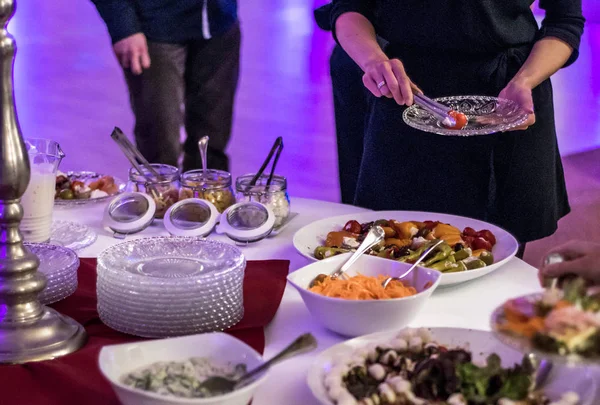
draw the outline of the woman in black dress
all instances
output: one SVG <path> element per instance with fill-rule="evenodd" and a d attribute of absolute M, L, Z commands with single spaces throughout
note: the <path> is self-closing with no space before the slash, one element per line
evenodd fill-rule
<path fill-rule="evenodd" d="M 478 218 L 497 224 L 514 234 L 521 244 L 550 235 L 556 230 L 558 220 L 570 211 L 556 137 L 550 76 L 576 59 L 584 22 L 581 12 L 581 0 L 541 0 L 540 5 L 547 13 L 540 30 L 530 8 L 532 0 L 333 0 L 332 24 L 336 40 L 364 71 L 363 83 L 377 98 L 371 106 L 355 200 L 356 205 L 378 210 L 396 209 L 441 212 Z M 529 120 L 516 131 L 481 137 L 446 137 L 422 132 L 406 125 L 402 118 L 403 109 L 413 101 L 412 88 L 415 84 L 430 97 L 458 95 L 491 95 L 512 99 L 531 112 Z M 376 42 L 376 33 L 389 41 L 385 54 Z"/>

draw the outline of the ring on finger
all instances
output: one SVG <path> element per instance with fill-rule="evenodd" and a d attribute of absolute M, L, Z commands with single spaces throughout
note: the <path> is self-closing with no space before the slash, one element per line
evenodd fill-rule
<path fill-rule="evenodd" d="M 386 84 L 385 80 L 383 80 L 377 84 L 378 91 L 379 89 L 380 91 L 382 87 L 386 86 Z"/>

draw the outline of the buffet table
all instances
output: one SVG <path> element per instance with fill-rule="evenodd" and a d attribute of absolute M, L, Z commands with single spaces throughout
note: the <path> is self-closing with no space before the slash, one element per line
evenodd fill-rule
<path fill-rule="evenodd" d="M 535 268 L 516 258 L 497 271 L 483 278 L 458 286 L 438 289 L 412 326 L 460 327 L 489 330 L 489 317 L 493 309 L 510 297 L 531 293 L 540 289 Z M 346 339 L 324 329 L 312 319 L 298 293 L 288 284 L 279 309 L 273 321 L 266 329 L 265 357 L 269 358 L 285 347 L 297 336 L 306 332 L 313 332 L 319 343 L 319 349 L 313 353 L 298 357 L 275 367 L 266 381 L 259 389 L 254 397 L 253 404 L 317 404 L 306 384 L 306 374 L 310 364 L 318 352 Z M 361 208 L 307 199 L 292 199 L 292 211 L 299 214 L 280 234 L 254 245 L 241 247 L 248 260 L 283 259 L 291 261 L 290 270 L 294 271 L 310 263 L 293 248 L 292 239 L 295 232 L 306 224 L 328 217 L 363 212 Z M 99 236 L 95 243 L 79 252 L 80 257 L 95 257 L 106 248 L 120 242 L 101 226 L 104 205 L 55 210 L 54 219 L 78 222 L 91 227 Z M 128 236 L 134 238 L 167 235 L 162 225 L 158 221 L 139 235 Z M 226 242 L 230 242 L 225 236 L 216 235 L 210 237 Z"/>

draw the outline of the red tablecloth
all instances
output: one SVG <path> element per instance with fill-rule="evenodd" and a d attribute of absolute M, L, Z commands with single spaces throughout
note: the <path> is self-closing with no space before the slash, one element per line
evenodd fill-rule
<path fill-rule="evenodd" d="M 100 373 L 97 363 L 98 354 L 102 346 L 130 342 L 142 339 L 114 331 L 101 322 L 96 311 L 96 259 L 82 259 L 78 273 L 79 283 L 77 291 L 70 297 L 53 305 L 55 309 L 75 319 L 84 326 L 88 334 L 88 340 L 85 346 L 77 352 L 54 360 L 13 366 L 0 366 L 0 405 L 106 405 L 119 404 L 109 384 Z M 289 269 L 289 261 L 248 261 L 244 282 L 244 317 L 241 322 L 226 332 L 240 339 L 262 353 L 264 349 L 264 328 L 273 318 L 280 304 L 284 290 Z"/>

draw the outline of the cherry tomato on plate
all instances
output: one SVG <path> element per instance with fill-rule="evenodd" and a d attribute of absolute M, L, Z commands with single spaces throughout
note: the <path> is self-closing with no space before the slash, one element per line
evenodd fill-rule
<path fill-rule="evenodd" d="M 455 119 L 455 125 L 447 128 L 459 130 L 463 129 L 467 126 L 468 122 L 468 120 L 467 116 L 463 113 L 452 110 L 447 114 L 449 115 L 453 118 Z"/>
<path fill-rule="evenodd" d="M 470 227 L 466 227 L 463 231 L 463 235 L 466 236 L 474 237 L 478 236 L 476 231 L 472 228 Z"/>
<path fill-rule="evenodd" d="M 493 246 L 490 242 L 485 239 L 481 237 L 476 237 L 473 241 L 471 246 L 473 250 L 485 249 L 486 250 L 491 251 Z"/>
<path fill-rule="evenodd" d="M 344 230 L 355 234 L 360 234 L 362 229 L 362 226 L 357 221 L 353 220 L 349 221 L 348 221 L 344 227 Z"/>
<path fill-rule="evenodd" d="M 497 243 L 496 239 L 494 235 L 491 231 L 487 230 L 480 230 L 482 231 L 477 232 L 477 236 L 482 238 L 488 241 L 493 246 Z"/>

